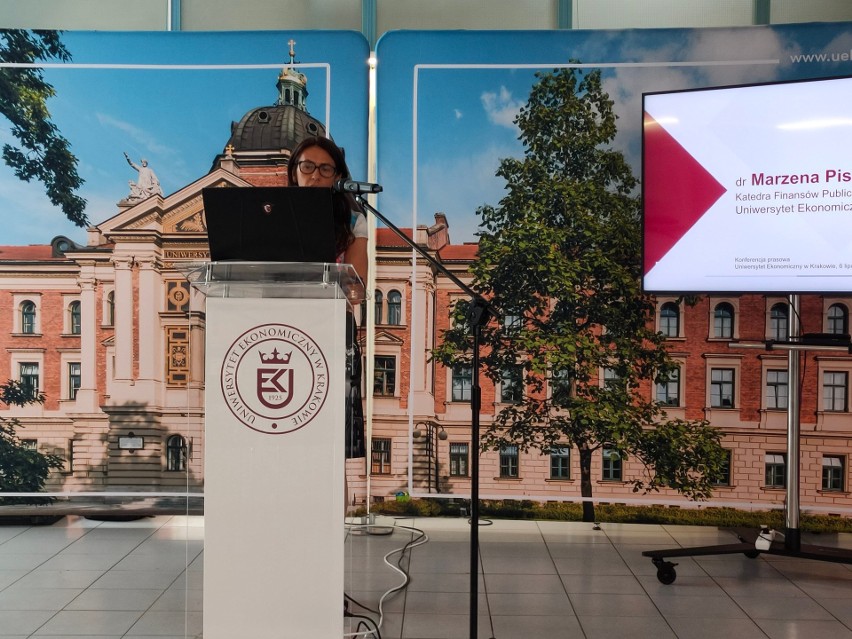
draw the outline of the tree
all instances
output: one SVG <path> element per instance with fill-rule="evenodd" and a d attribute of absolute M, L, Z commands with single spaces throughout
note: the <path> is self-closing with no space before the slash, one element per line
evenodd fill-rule
<path fill-rule="evenodd" d="M 74 193 L 85 181 L 77 174 L 77 158 L 70 152 L 70 145 L 51 121 L 46 101 L 55 94 L 53 87 L 44 80 L 41 69 L 29 66 L 0 66 L 0 113 L 11 122 L 11 133 L 19 141 L 19 147 L 7 143 L 2 146 L 3 161 L 11 167 L 18 178 L 28 182 L 35 178 L 43 183 L 50 202 L 60 207 L 67 218 L 78 226 L 84 226 L 88 223 L 85 211 L 86 201 Z M 7 29 L 0 31 L 0 63 L 29 64 L 52 59 L 69 62 L 71 56 L 60 40 L 60 31 Z"/>
<path fill-rule="evenodd" d="M 654 300 L 641 292 L 640 248 L 641 228 L 637 183 L 623 155 L 610 147 L 617 131 L 611 98 L 603 91 L 600 70 L 585 73 L 577 68 L 541 73 L 516 121 L 525 150 L 523 159 L 502 159 L 496 175 L 505 179 L 507 194 L 497 206 L 480 206 L 479 250 L 470 270 L 474 286 L 506 314 L 501 321 L 493 321 L 482 329 L 482 372 L 495 383 L 512 367 L 523 366 L 523 397 L 501 409 L 482 437 L 483 451 L 515 443 L 521 450 L 540 449 L 544 454 L 572 443 L 579 453 L 582 497 L 592 498 L 591 462 L 593 452 L 604 447 L 621 460 L 633 455 L 643 463 L 644 475 L 631 480 L 635 491 L 652 491 L 666 485 L 695 500 L 709 497 L 724 460 L 719 433 L 703 421 L 666 420 L 661 406 L 651 396 L 652 383 L 672 376 L 677 368 L 665 350 L 664 335 L 653 331 Z M 454 327 L 446 331 L 433 357 L 447 366 L 471 363 L 465 304 L 456 305 Z M 594 503 L 584 501 L 584 521 L 594 521 Z"/>
<path fill-rule="evenodd" d="M 17 436 L 17 429 L 22 426 L 17 418 L 8 418 L 0 415 L 0 493 L 37 492 L 42 490 L 51 469 L 61 469 L 64 465 L 63 459 L 55 455 L 42 453 L 29 447 Z M 10 379 L 4 384 L 0 384 L 0 402 L 6 406 L 23 406 L 44 401 L 44 394 L 33 396 L 32 390 L 27 386 Z M 53 499 L 34 497 L 28 498 L 0 497 L 0 504 L 27 503 L 40 504 L 49 503 Z"/>

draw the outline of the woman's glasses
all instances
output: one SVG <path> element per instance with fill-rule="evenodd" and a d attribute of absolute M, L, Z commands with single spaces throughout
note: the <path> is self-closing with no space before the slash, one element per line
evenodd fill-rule
<path fill-rule="evenodd" d="M 308 160 L 302 160 L 297 163 L 300 172 L 306 175 L 311 175 L 317 170 L 319 170 L 321 176 L 327 178 L 334 176 L 336 174 L 337 170 L 335 166 L 331 164 L 321 164 L 317 165 L 315 162 Z"/>

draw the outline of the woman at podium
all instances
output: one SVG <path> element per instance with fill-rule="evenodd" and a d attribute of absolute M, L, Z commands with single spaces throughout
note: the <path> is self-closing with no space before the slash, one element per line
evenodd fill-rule
<path fill-rule="evenodd" d="M 343 152 L 331 139 L 322 137 L 307 137 L 292 152 L 288 165 L 289 185 L 294 186 L 332 188 L 337 181 L 351 178 Z M 338 261 L 352 265 L 362 281 L 366 283 L 367 273 L 367 224 L 365 216 L 361 208 L 350 193 L 334 192 L 332 196 L 334 212 L 335 238 L 338 255 Z"/>
<path fill-rule="evenodd" d="M 351 178 L 343 151 L 331 139 L 323 137 L 307 137 L 293 150 L 288 163 L 289 186 L 332 188 L 337 181 Z M 363 283 L 367 282 L 367 224 L 365 215 L 351 194 L 333 191 L 332 196 L 337 261 L 352 265 Z M 363 408 L 361 398 L 361 354 L 357 343 L 355 319 L 351 314 L 347 321 L 347 342 L 352 350 L 347 358 L 347 377 L 348 387 L 346 395 L 346 458 L 365 457 L 365 447 Z M 354 304 L 363 300 L 349 299 Z"/>

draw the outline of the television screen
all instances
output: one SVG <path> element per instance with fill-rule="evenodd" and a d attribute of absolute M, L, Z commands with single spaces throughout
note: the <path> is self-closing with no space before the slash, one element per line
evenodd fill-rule
<path fill-rule="evenodd" d="M 852 292 L 852 77 L 643 94 L 643 288 L 650 293 L 777 293 Z"/>

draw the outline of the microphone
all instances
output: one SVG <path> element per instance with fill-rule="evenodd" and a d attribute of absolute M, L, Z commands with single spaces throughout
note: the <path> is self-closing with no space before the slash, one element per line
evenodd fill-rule
<path fill-rule="evenodd" d="M 351 180 L 337 180 L 333 186 L 333 190 L 338 192 L 359 194 L 370 193 L 378 193 L 383 190 L 382 186 L 378 184 L 366 182 L 362 182 Z"/>

